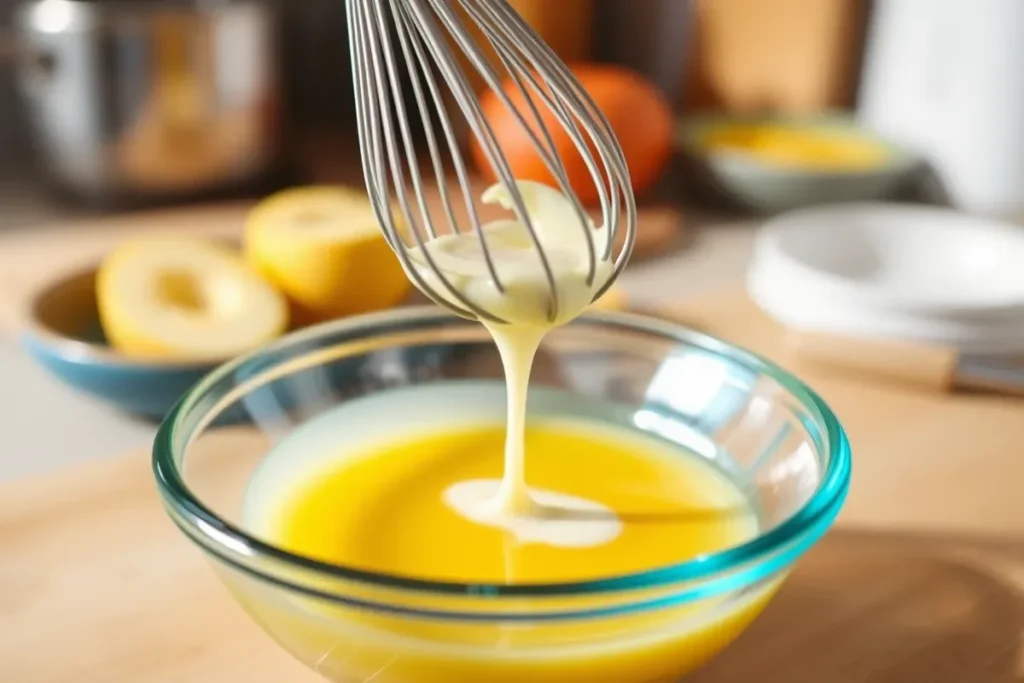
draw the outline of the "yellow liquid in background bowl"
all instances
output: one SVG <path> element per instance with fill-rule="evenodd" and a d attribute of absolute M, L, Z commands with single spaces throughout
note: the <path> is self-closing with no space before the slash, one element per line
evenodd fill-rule
<path fill-rule="evenodd" d="M 579 416 L 532 417 L 527 430 L 527 481 L 533 490 L 543 489 L 597 501 L 618 513 L 622 531 L 607 544 L 581 549 L 517 543 L 507 532 L 468 521 L 445 503 L 445 491 L 455 482 L 502 477 L 504 436 L 502 387 L 451 386 L 370 398 L 342 406 L 298 429 L 271 452 L 252 480 L 244 503 L 244 522 L 249 532 L 295 554 L 363 570 L 438 581 L 484 584 L 572 582 L 601 579 L 677 563 L 747 541 L 758 533 L 758 521 L 741 489 L 701 457 L 623 427 Z M 290 652 L 332 681 L 390 683 L 673 683 L 731 642 L 763 608 L 778 584 L 775 580 L 739 594 L 645 613 L 557 622 L 496 623 L 414 618 L 356 608 L 269 587 L 231 572 L 227 583 L 255 619 Z M 600 598 L 533 598 L 465 601 L 453 596 L 405 595 L 363 584 L 324 581 L 323 590 L 357 598 L 437 610 L 500 610 L 513 604 L 529 611 L 602 607 L 613 604 Z M 634 593 L 619 600 L 638 600 L 645 595 Z"/>
<path fill-rule="evenodd" d="M 787 169 L 830 172 L 840 171 L 852 172 L 873 170 L 885 164 L 889 157 L 888 149 L 879 142 L 852 131 L 821 128 L 761 124 L 757 125 L 725 125 L 714 128 L 703 135 L 700 142 L 705 151 L 742 153 L 763 163 Z"/>

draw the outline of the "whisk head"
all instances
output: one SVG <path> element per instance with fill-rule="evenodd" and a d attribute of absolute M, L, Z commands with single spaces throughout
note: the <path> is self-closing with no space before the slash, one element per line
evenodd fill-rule
<path fill-rule="evenodd" d="M 547 317 L 554 322 L 567 312 L 549 246 L 528 206 L 530 193 L 517 181 L 498 143 L 498 135 L 484 114 L 474 80 L 494 92 L 531 144 L 556 187 L 566 198 L 588 259 L 584 269 L 591 301 L 601 296 L 613 283 L 629 260 L 635 238 L 637 211 L 625 157 L 608 121 L 569 69 L 506 0 L 347 0 L 361 158 L 368 192 L 387 240 L 414 282 L 428 296 L 462 316 L 492 323 L 508 323 L 500 311 L 457 287 L 431 250 L 432 241 L 445 234 L 472 235 L 491 287 L 501 296 L 507 289 L 471 183 L 472 174 L 464 156 L 457 130 L 466 127 L 480 146 L 502 188 L 500 203 L 511 211 L 528 236 L 535 262 L 547 284 Z M 592 218 L 572 185 L 554 135 L 567 136 L 588 171 L 600 202 L 600 216 Z M 417 149 L 414 128 L 420 128 L 424 149 Z M 430 189 L 436 187 L 439 201 L 430 200 Z"/>

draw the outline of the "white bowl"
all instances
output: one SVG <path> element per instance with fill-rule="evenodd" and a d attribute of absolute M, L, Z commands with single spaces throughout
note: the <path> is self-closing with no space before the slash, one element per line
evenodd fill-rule
<path fill-rule="evenodd" d="M 770 220 L 759 235 L 748 277 L 749 293 L 762 308 L 785 324 L 796 328 L 875 336 L 892 336 L 953 345 L 966 350 L 988 351 L 1024 348 L 1024 229 L 951 211 L 913 205 L 883 204 L 849 204 L 798 211 Z"/>

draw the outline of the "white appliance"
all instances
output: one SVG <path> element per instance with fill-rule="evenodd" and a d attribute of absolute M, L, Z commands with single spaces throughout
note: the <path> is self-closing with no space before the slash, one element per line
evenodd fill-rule
<path fill-rule="evenodd" d="M 1024 215 L 1024 0 L 875 0 L 862 78 L 859 111 L 861 123 L 871 130 L 922 153 L 932 164 L 957 207 L 970 212 L 1019 217 Z"/>

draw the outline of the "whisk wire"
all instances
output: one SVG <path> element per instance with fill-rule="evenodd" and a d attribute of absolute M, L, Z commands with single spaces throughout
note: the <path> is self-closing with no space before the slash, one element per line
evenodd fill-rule
<path fill-rule="evenodd" d="M 544 101 L 577 144 L 583 144 L 578 128 L 561 102 L 549 95 L 546 84 L 542 87 L 521 58 L 497 39 L 495 30 L 478 14 L 467 8 L 467 10 L 478 22 L 483 33 L 506 69 L 528 108 L 534 122 L 532 126 L 512 104 L 509 98 L 502 91 L 501 98 L 506 108 L 518 121 L 537 149 L 538 155 L 556 181 L 562 193 L 572 201 L 588 251 L 588 266 L 587 285 L 591 286 L 596 276 L 596 251 L 589 218 L 577 194 L 571 187 L 564 164 L 558 154 L 554 140 L 531 93 L 530 88 Z M 501 15 L 489 8 L 488 12 L 492 21 L 497 19 L 498 27 L 508 36 L 509 28 L 500 24 Z M 600 182 L 596 170 L 592 170 L 596 181 Z M 543 140 L 535 133 L 534 128 L 540 131 Z M 529 88 L 523 83 L 524 77 L 529 83 Z"/>
<path fill-rule="evenodd" d="M 449 230 L 457 235 L 460 231 L 447 189 L 443 160 L 420 79 L 421 75 L 426 82 L 433 104 L 437 108 L 441 125 L 451 154 L 457 166 L 462 162 L 461 156 L 458 152 L 458 143 L 449 121 L 443 99 L 432 74 L 418 34 L 408 15 L 408 10 L 404 5 L 396 7 L 395 12 L 404 29 L 398 34 L 406 61 L 416 67 L 410 69 L 410 78 L 424 128 L 435 177 L 447 218 Z M 429 236 L 434 240 L 438 235 L 432 230 Z M 468 202 L 468 208 L 472 211 L 473 202 Z"/>
<path fill-rule="evenodd" d="M 409 116 L 401 86 L 401 82 L 393 54 L 390 37 L 385 29 L 380 33 L 384 49 L 384 60 L 392 95 L 394 109 L 388 108 L 388 102 L 382 99 L 381 106 L 388 115 L 393 112 L 398 124 L 400 138 L 396 140 L 393 127 L 385 127 L 385 136 L 388 146 L 394 184 L 398 188 L 408 186 L 401 162 L 401 151 L 404 150 L 405 161 L 411 181 L 417 207 L 427 234 L 435 238 L 437 233 L 424 195 L 421 176 L 418 172 L 418 160 L 409 125 Z M 424 242 L 420 228 L 404 193 L 399 193 L 399 201 L 409 229 L 417 232 L 418 242 Z M 384 7 L 379 4 L 375 7 L 380 28 L 388 26 L 388 19 L 399 20 L 394 11 L 393 5 L 391 17 L 385 17 Z M 404 33 L 398 30 L 399 41 L 404 43 Z M 420 106 L 421 119 L 423 109 Z M 415 74 L 414 70 L 410 69 L 410 73 Z"/>
<path fill-rule="evenodd" d="M 444 172 L 444 165 L 437 143 L 430 110 L 422 96 L 421 74 L 426 83 L 442 129 L 470 221 L 474 226 L 481 225 L 472 194 L 468 171 L 460 149 L 458 140 L 447 113 L 447 109 L 423 45 L 423 39 L 415 25 L 409 8 L 403 4 L 396 7 L 405 31 L 400 33 L 406 58 L 418 68 L 411 69 L 411 81 L 419 104 L 421 117 L 426 134 L 439 194 L 447 217 L 450 231 L 459 235 L 462 231 L 456 218 Z M 410 61 L 407 45 L 411 43 L 416 62 Z M 432 239 L 437 234 L 431 233 Z"/>
<path fill-rule="evenodd" d="M 476 137 L 480 141 L 492 167 L 507 190 L 515 216 L 525 228 L 534 247 L 551 294 L 549 316 L 553 319 L 557 317 L 559 305 L 557 287 L 554 272 L 517 184 L 508 162 L 502 154 L 494 130 L 489 124 L 467 78 L 454 59 L 439 60 L 438 64 L 457 98 Z M 428 0 L 432 5 L 464 54 L 476 68 L 489 87 L 506 101 L 506 106 L 512 107 L 503 91 L 503 84 L 458 15 L 445 0 Z M 491 267 L 492 280 L 500 292 L 503 288 L 493 268 L 492 259 L 482 229 L 475 225 L 485 259 Z M 462 7 L 467 9 L 467 2 L 461 2 Z"/>
<path fill-rule="evenodd" d="M 624 155 L 605 116 L 565 65 L 506 0 L 347 0 L 360 150 L 368 192 L 386 239 L 414 283 L 436 302 L 465 317 L 500 323 L 507 322 L 455 287 L 432 253 L 432 242 L 443 234 L 429 203 L 423 173 L 430 173 L 437 185 L 447 230 L 455 235 L 473 231 L 489 278 L 498 294 L 506 293 L 472 190 L 469 172 L 442 88 L 443 83 L 507 195 L 507 205 L 527 234 L 549 290 L 549 318 L 559 316 L 559 292 L 553 266 L 513 172 L 459 58 L 474 70 L 520 127 L 554 182 L 571 203 L 586 241 L 587 283 L 599 298 L 620 274 L 631 254 L 636 230 L 636 208 Z M 575 148 L 594 183 L 603 218 L 596 231 L 572 182 L 549 123 L 559 126 Z M 418 155 L 410 122 L 415 112 L 424 130 L 431 168 L 427 171 Z M 449 191 L 447 156 L 465 202 L 468 226 L 462 224 Z M 611 274 L 604 283 L 596 283 L 598 261 L 612 263 Z M 428 281 L 408 250 L 415 247 L 430 276 Z M 478 42 L 462 17 L 472 23 L 482 37 Z M 599 255 L 595 235 L 603 234 L 605 243 Z M 517 92 L 524 104 L 518 109 L 511 97 Z M 497 59 L 484 53 L 487 46 Z M 403 76 L 412 88 L 404 89 Z"/>
<path fill-rule="evenodd" d="M 533 119 L 533 126 L 514 105 L 503 87 L 493 89 L 505 108 L 517 121 L 532 143 L 539 157 L 565 196 L 569 198 L 577 215 L 579 227 L 586 245 L 588 261 L 587 285 L 591 287 L 596 276 L 597 258 L 590 219 L 577 194 L 572 188 L 552 135 L 534 99 L 534 95 L 541 98 L 578 148 L 586 144 L 576 123 L 557 96 L 553 97 L 550 85 L 546 80 L 542 85 L 533 74 L 540 73 L 535 57 L 527 65 L 520 55 L 501 40 L 516 41 L 523 38 L 512 31 L 518 25 L 510 19 L 509 14 L 521 22 L 521 17 L 506 3 L 473 2 L 473 0 L 462 0 L 462 5 L 469 16 L 473 18 L 507 72 L 510 79 L 522 97 Z M 599 172 L 584 156 L 596 184 L 603 185 Z M 533 32 L 524 22 L 519 27 L 525 26 L 528 32 Z"/>
<path fill-rule="evenodd" d="M 368 135 L 360 135 L 362 156 L 372 158 L 366 176 L 371 198 L 388 240 L 403 266 L 416 285 L 438 304 L 447 306 L 465 317 L 493 318 L 488 312 L 476 305 L 461 293 L 437 265 L 425 243 L 420 227 L 409 207 L 392 121 L 398 117 L 399 126 L 405 129 L 406 148 L 412 148 L 401 92 L 381 4 L 375 0 L 349 0 L 350 9 L 358 4 L 353 19 L 366 39 L 360 55 L 365 61 L 354 63 L 354 69 L 367 75 L 363 97 L 363 110 L 368 127 Z M 394 218 L 393 206 L 390 197 L 387 169 L 389 165 L 397 197 L 408 231 L 441 285 L 457 303 L 453 303 L 437 294 L 422 276 L 412 262 Z M 410 175 L 417 179 L 416 160 L 414 152 L 411 156 Z M 396 111 L 392 110 L 391 94 L 396 94 Z M 417 194 L 422 199 L 422 187 L 415 187 Z"/>
<path fill-rule="evenodd" d="M 368 193 L 386 239 L 398 257 L 404 268 L 416 285 L 438 304 L 447 305 L 433 291 L 413 266 L 401 240 L 401 236 L 395 223 L 384 160 L 385 149 L 381 141 L 382 134 L 378 110 L 374 93 L 380 95 L 377 80 L 378 71 L 371 56 L 376 54 L 374 23 L 366 18 L 371 9 L 370 3 L 357 0 L 349 0 L 348 9 L 352 31 L 356 35 L 352 49 L 356 89 L 356 107 L 362 158 Z M 415 225 L 409 226 L 415 238 L 420 239 Z"/>
<path fill-rule="evenodd" d="M 614 141 L 614 134 L 606 119 L 589 96 L 579 98 L 586 93 L 571 75 L 561 73 L 558 67 L 562 63 L 555 52 L 534 33 L 525 20 L 506 3 L 501 1 L 491 10 L 496 13 L 501 9 L 501 17 L 497 22 L 499 27 L 511 41 L 519 39 L 533 48 L 533 68 L 539 71 L 543 61 L 543 68 L 564 92 L 568 94 L 553 99 L 547 96 L 547 92 L 557 90 L 547 83 L 548 90 L 540 89 L 528 70 L 523 73 L 533 81 L 534 85 L 578 149 L 586 149 L 587 142 L 583 138 L 579 128 L 581 122 L 587 128 L 588 116 L 593 116 L 600 126 L 600 133 Z M 587 166 L 599 195 L 603 213 L 611 218 L 604 227 L 616 228 L 618 224 L 618 193 L 615 188 L 614 178 L 609 178 L 608 186 L 594 160 L 582 153 L 581 158 Z M 614 172 L 609 160 L 607 146 L 601 144 L 601 137 L 594 128 L 588 127 L 587 134 L 594 145 L 609 176 Z M 617 145 L 611 145 L 619 163 L 625 165 L 625 159 Z M 569 112 L 563 98 L 569 102 L 574 113 Z M 606 249 L 603 259 L 610 259 L 610 249 Z M 519 34 L 513 34 L 513 28 L 519 28 Z M 570 194 L 574 199 L 579 201 L 575 194 Z M 608 206 L 612 200 L 616 204 Z"/>
<path fill-rule="evenodd" d="M 619 192 L 616 188 L 616 181 L 622 189 L 632 187 L 624 153 L 619 145 L 615 143 L 616 138 L 610 123 L 591 96 L 572 75 L 559 68 L 560 60 L 555 52 L 531 29 L 526 21 L 507 3 L 502 0 L 495 4 L 501 9 L 508 25 L 517 25 L 521 31 L 521 38 L 533 49 L 533 54 L 544 61 L 551 76 L 566 93 L 565 98 L 574 105 L 575 118 L 585 126 L 592 120 L 597 124 L 600 132 L 590 129 L 588 133 L 609 175 L 607 186 L 587 155 L 583 155 L 583 161 L 588 165 L 601 199 L 602 209 L 606 218 L 604 227 L 618 232 L 620 208 L 620 194 L 625 194 L 627 202 L 626 249 L 618 260 L 617 275 L 628 260 L 635 240 L 636 214 L 635 199 L 631 192 Z M 609 259 L 615 243 L 615 239 L 608 239 L 603 259 Z M 579 148 L 581 143 L 578 138 L 574 138 Z"/>

